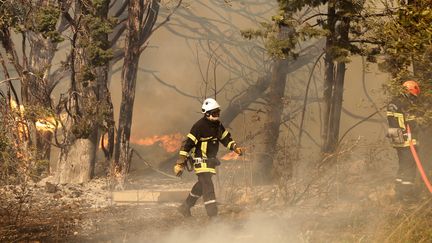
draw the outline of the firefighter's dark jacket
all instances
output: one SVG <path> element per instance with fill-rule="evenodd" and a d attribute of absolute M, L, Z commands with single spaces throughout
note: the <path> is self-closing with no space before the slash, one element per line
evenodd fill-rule
<path fill-rule="evenodd" d="M 413 105 L 408 98 L 404 96 L 394 98 L 388 105 L 387 108 L 387 116 L 389 128 L 397 128 L 401 129 L 402 133 L 404 134 L 405 142 L 397 144 L 392 142 L 393 147 L 409 147 L 409 140 L 406 135 L 407 131 L 407 125 L 409 125 L 412 134 L 411 137 L 413 144 L 418 144 L 416 139 L 418 134 L 418 130 L 417 117 L 410 110 L 410 106 Z"/>
<path fill-rule="evenodd" d="M 219 142 L 221 143 L 230 150 L 234 150 L 235 146 L 235 142 L 232 138 L 230 134 L 219 121 L 211 121 L 204 117 L 203 117 L 193 125 L 179 153 L 181 155 L 187 156 L 191 152 L 192 157 L 204 159 L 204 163 L 195 163 L 194 168 L 196 173 L 210 172 L 215 173 L 215 169 L 216 164 L 213 162 L 216 158 L 217 153 L 219 149 Z"/>

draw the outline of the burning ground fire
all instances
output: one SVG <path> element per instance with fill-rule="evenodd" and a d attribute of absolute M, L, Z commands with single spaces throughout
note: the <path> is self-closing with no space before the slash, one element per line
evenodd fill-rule
<path fill-rule="evenodd" d="M 173 133 L 175 134 L 160 135 L 156 135 L 144 138 L 137 138 L 131 137 L 130 142 L 134 144 L 145 146 L 150 146 L 156 144 L 157 144 L 165 149 L 165 151 L 170 153 L 177 152 L 180 148 L 185 137 L 182 134 L 178 133 Z M 226 154 L 220 159 L 225 160 L 237 160 L 239 156 L 239 155 L 234 152 L 231 152 Z"/>
<path fill-rule="evenodd" d="M 178 133 L 173 133 L 175 134 L 161 135 L 155 135 L 150 137 L 142 138 L 137 138 L 131 137 L 130 142 L 139 145 L 148 146 L 156 144 L 159 144 L 159 146 L 163 147 L 166 151 L 171 153 L 179 150 L 183 141 L 184 137 L 182 134 Z"/>

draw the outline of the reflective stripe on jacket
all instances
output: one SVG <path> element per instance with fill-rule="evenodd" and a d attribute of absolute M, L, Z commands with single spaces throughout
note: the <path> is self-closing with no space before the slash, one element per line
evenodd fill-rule
<path fill-rule="evenodd" d="M 191 154 L 193 158 L 200 158 L 204 159 L 211 158 L 216 158 L 219 148 L 219 143 L 221 143 L 230 150 L 233 150 L 235 142 L 232 138 L 230 134 L 219 121 L 211 121 L 204 117 L 203 117 L 194 124 L 191 129 L 189 135 L 188 133 L 179 154 L 186 155 Z M 205 164 L 201 168 L 195 169 L 195 172 L 198 173 L 208 172 L 215 173 L 215 165 L 209 164 L 211 165 Z"/>
<path fill-rule="evenodd" d="M 408 109 L 411 104 L 407 101 L 403 102 L 407 98 L 401 97 L 397 99 L 393 99 L 387 108 L 387 114 L 386 112 L 389 128 L 400 128 L 403 134 L 407 134 L 407 125 L 408 123 L 412 131 L 411 140 L 414 145 L 418 144 L 416 139 L 412 137 L 417 137 L 416 128 L 417 127 L 416 120 L 416 116 L 408 114 Z M 408 136 L 404 135 L 404 143 L 392 143 L 392 147 L 410 147 L 410 141 Z"/>

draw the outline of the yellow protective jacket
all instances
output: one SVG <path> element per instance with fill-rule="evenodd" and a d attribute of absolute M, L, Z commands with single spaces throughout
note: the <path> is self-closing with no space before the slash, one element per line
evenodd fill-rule
<path fill-rule="evenodd" d="M 219 149 L 219 143 L 221 143 L 230 150 L 234 150 L 235 146 L 235 142 L 232 138 L 230 134 L 219 121 L 211 121 L 204 117 L 203 117 L 194 124 L 191 129 L 184 142 L 179 154 L 187 156 L 190 152 L 193 158 L 200 158 L 204 160 L 204 162 L 199 164 L 196 162 L 194 168 L 196 173 L 208 172 L 215 173 L 215 167 L 217 164 L 216 156 Z"/>
<path fill-rule="evenodd" d="M 398 148 L 405 147 L 409 147 L 410 140 L 407 135 L 407 125 L 409 125 L 411 130 L 411 139 L 414 145 L 418 144 L 417 137 L 417 128 L 418 126 L 416 120 L 416 116 L 409 113 L 409 109 L 412 104 L 405 96 L 393 99 L 388 105 L 387 108 L 387 116 L 388 124 L 390 129 L 389 130 L 393 128 L 400 129 L 401 133 L 403 137 L 403 142 L 396 142 L 392 139 L 392 146 Z"/>

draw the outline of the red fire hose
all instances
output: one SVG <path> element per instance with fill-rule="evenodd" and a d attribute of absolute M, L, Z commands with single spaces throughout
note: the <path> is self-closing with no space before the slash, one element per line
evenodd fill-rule
<path fill-rule="evenodd" d="M 410 148 L 411 152 L 416 163 L 418 169 L 424 182 L 430 193 L 432 193 L 432 186 L 429 180 L 428 179 L 426 174 L 421 163 L 411 138 L 411 131 L 409 125 L 407 125 L 407 130 Z"/>

